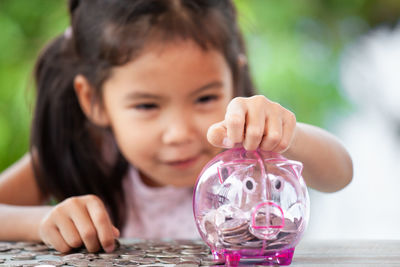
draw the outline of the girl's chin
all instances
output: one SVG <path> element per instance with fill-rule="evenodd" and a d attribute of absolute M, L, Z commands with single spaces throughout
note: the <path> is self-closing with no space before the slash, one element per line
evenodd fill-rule
<path fill-rule="evenodd" d="M 166 186 L 170 186 L 182 188 L 188 187 L 186 188 L 193 187 L 194 187 L 197 180 L 197 176 L 195 177 L 184 177 L 183 176 L 176 178 L 177 177 L 173 177 L 167 180 L 165 180 L 165 184 Z"/>
<path fill-rule="evenodd" d="M 182 188 L 187 188 L 194 187 L 195 184 L 197 180 L 197 174 L 193 175 L 183 175 L 183 173 L 180 174 L 178 173 L 174 174 L 170 174 L 166 176 L 164 175 L 161 179 L 149 178 L 142 174 L 141 175 L 141 179 L 143 183 L 150 187 L 159 187 L 170 186 Z"/>

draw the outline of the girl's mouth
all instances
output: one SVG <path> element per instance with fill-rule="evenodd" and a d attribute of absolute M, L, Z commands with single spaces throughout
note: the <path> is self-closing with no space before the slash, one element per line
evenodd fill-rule
<path fill-rule="evenodd" d="M 200 156 L 196 156 L 194 157 L 182 160 L 170 161 L 166 162 L 167 165 L 172 167 L 175 168 L 180 169 L 184 169 L 192 167 L 197 161 L 199 157 Z"/>

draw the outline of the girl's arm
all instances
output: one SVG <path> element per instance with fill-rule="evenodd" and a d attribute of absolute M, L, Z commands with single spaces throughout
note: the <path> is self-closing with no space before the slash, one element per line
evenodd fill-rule
<path fill-rule="evenodd" d="M 39 206 L 45 203 L 46 197 L 41 193 L 34 177 L 32 162 L 30 155 L 26 155 L 2 174 L 0 176 L 0 240 L 19 241 L 23 240 L 42 241 L 51 245 L 58 250 L 64 253 L 83 245 L 91 252 L 97 252 L 102 246 L 105 251 L 110 252 L 115 249 L 114 239 L 119 237 L 119 230 L 113 226 L 103 202 L 97 196 L 91 195 L 86 195 L 68 198 L 55 206 Z"/>
<path fill-rule="evenodd" d="M 353 174 L 353 169 L 351 157 L 335 136 L 317 127 L 297 122 L 293 140 L 291 145 L 287 151 L 283 153 L 285 157 L 299 161 L 303 163 L 303 176 L 308 186 L 320 191 L 329 192 L 333 192 L 339 190 L 347 185 L 351 181 Z"/>
<path fill-rule="evenodd" d="M 50 207 L 42 206 L 37 206 L 43 204 L 45 198 L 41 193 L 34 177 L 33 168 L 30 154 L 26 155 L 0 175 L 0 240 L 40 240 L 36 230 L 41 219 L 50 209 Z"/>
<path fill-rule="evenodd" d="M 34 175 L 32 162 L 30 154 L 26 154 L 21 159 L 6 170 L 0 174 L 0 203 L 6 204 L 17 205 L 38 205 L 43 204 L 45 198 L 40 191 L 35 179 Z"/>

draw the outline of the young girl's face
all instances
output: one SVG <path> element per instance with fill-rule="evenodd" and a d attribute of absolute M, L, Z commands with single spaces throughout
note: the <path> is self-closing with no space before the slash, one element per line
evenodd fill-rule
<path fill-rule="evenodd" d="M 212 124 L 224 119 L 226 108 L 233 95 L 233 88 L 231 72 L 222 54 L 215 50 L 205 51 L 191 41 L 178 41 L 160 45 L 148 46 L 140 55 L 125 65 L 114 68 L 109 79 L 105 82 L 103 90 L 104 109 L 121 152 L 132 165 L 139 170 L 145 183 L 154 186 L 166 185 L 183 186 L 193 186 L 201 170 L 221 149 L 211 146 L 206 139 L 207 130 Z"/>

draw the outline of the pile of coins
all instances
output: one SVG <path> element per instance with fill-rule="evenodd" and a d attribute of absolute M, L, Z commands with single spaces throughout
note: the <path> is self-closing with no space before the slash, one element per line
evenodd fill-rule
<path fill-rule="evenodd" d="M 270 220 L 269 225 L 280 225 L 283 227 L 276 227 L 263 230 L 272 232 L 264 238 L 259 238 L 262 234 L 255 232 L 259 230 L 251 228 L 251 224 L 249 219 L 228 216 L 221 220 L 220 215 L 218 219 L 219 223 L 215 223 L 215 215 L 212 216 L 204 216 L 205 219 L 204 224 L 207 234 L 208 240 L 215 244 L 219 244 L 215 247 L 222 247 L 225 249 L 233 251 L 244 249 L 261 249 L 265 252 L 282 249 L 286 249 L 291 244 L 298 238 L 298 233 L 301 226 L 301 221 L 296 218 L 292 220 L 285 218 L 283 222 L 281 217 L 274 215 L 270 215 L 269 220 Z M 267 217 L 265 216 L 260 216 L 256 218 L 256 225 L 267 225 L 265 221 Z"/>
<path fill-rule="evenodd" d="M 172 240 L 168 241 L 156 240 L 122 240 L 118 248 L 112 253 L 88 253 L 84 248 L 76 250 L 68 254 L 62 254 L 42 244 L 25 242 L 19 242 L 15 243 L 7 242 L 0 242 L 0 267 L 31 267 L 38 266 L 42 267 L 63 266 L 94 267 L 133 266 L 179 266 L 183 267 L 204 266 L 213 266 L 225 263 L 213 261 L 209 248 L 201 240 Z"/>

